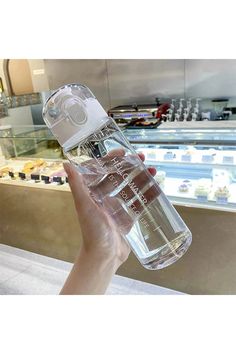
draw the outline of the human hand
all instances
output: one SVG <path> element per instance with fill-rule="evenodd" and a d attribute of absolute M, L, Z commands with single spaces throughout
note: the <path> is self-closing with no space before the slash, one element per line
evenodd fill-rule
<path fill-rule="evenodd" d="M 96 198 L 92 198 L 91 193 L 93 194 L 93 189 L 88 189 L 85 183 L 90 176 L 82 176 L 72 164 L 66 163 L 64 167 L 68 176 L 68 179 L 73 196 L 75 205 L 77 212 L 82 233 L 83 242 L 82 247 L 85 253 L 96 259 L 104 260 L 102 259 L 110 260 L 114 265 L 116 269 L 126 260 L 129 254 L 130 250 L 129 246 L 123 237 L 117 224 L 108 212 L 107 209 L 95 202 Z M 119 224 L 125 228 L 126 233 L 132 228 L 132 221 L 127 213 L 122 210 L 124 209 L 119 208 L 119 212 L 116 212 L 116 218 L 119 219 Z M 108 179 L 106 179 L 99 185 L 99 189 L 102 194 L 108 193 L 112 186 Z M 115 156 L 121 159 L 124 155 L 124 150 L 113 150 L 109 155 L 108 160 Z M 116 208 L 117 199 L 108 197 L 104 204 L 109 203 L 109 209 Z M 156 173 L 156 169 L 149 166 L 148 170 L 154 177 Z M 142 161 L 146 160 L 144 154 L 140 153 L 139 157 Z M 141 184 L 141 177 L 144 179 L 145 175 L 138 178 Z M 121 177 L 116 174 L 116 180 Z"/>
<path fill-rule="evenodd" d="M 80 293 L 103 293 L 105 290 L 112 276 L 123 262 L 127 259 L 130 252 L 130 248 L 113 217 L 108 213 L 107 208 L 95 201 L 97 197 L 90 194 L 94 192 L 86 186 L 85 181 L 88 183 L 89 176 L 81 175 L 75 167 L 69 163 L 65 163 L 64 167 L 67 174 L 75 205 L 77 212 L 82 234 L 82 244 L 79 256 L 69 277 L 62 291 L 62 294 Z M 121 225 L 125 225 L 127 233 L 132 227 L 133 222 L 126 212 L 120 208 L 118 213 L 116 213 Z M 123 150 L 114 150 L 108 155 L 108 160 L 115 156 L 121 159 L 125 154 Z M 111 187 L 108 179 L 106 179 L 100 187 L 108 192 Z M 116 208 L 116 198 L 111 198 L 106 200 L 110 207 Z M 148 170 L 153 177 L 156 173 L 156 169 L 150 166 Z M 144 162 L 145 156 L 140 153 L 139 158 Z M 83 164 L 88 166 L 93 163 L 91 160 Z M 99 272 L 101 275 L 100 279 L 98 276 Z M 80 281 L 78 286 L 78 276 Z M 79 276 L 82 272 L 83 276 Z M 139 180 L 143 183 L 145 181 Z"/>

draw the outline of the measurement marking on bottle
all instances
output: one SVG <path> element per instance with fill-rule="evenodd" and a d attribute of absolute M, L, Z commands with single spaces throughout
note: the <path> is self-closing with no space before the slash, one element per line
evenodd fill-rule
<path fill-rule="evenodd" d="M 153 228 L 153 231 L 160 229 L 161 229 L 161 226 L 157 226 L 154 230 Z"/>

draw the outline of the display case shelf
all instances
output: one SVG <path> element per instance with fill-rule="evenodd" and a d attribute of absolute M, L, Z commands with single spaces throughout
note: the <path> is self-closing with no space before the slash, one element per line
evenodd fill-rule
<path fill-rule="evenodd" d="M 124 132 L 129 141 L 135 143 L 161 143 L 167 145 L 177 144 L 181 146 L 186 144 L 191 145 L 201 145 L 222 146 L 235 145 L 236 141 L 236 121 L 212 122 L 203 121 L 201 122 L 168 122 L 161 125 L 156 129 L 124 129 Z"/>

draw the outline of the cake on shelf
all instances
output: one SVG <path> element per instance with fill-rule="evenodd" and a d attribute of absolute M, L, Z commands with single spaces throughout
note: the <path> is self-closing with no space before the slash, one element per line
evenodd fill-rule
<path fill-rule="evenodd" d="M 166 176 L 166 172 L 164 171 L 157 171 L 155 177 L 154 176 L 155 180 L 159 183 L 157 184 L 160 184 L 160 186 L 164 186 L 164 184 Z"/>
<path fill-rule="evenodd" d="M 195 196 L 198 197 L 205 197 L 207 198 L 211 190 L 211 181 L 210 181 L 206 179 L 200 179 L 197 184 L 195 188 Z"/>
<path fill-rule="evenodd" d="M 183 184 L 187 184 L 190 188 L 192 185 L 192 184 L 191 180 L 186 179 L 182 181 Z"/>
<path fill-rule="evenodd" d="M 188 192 L 189 190 L 189 185 L 185 183 L 183 183 L 179 185 L 178 190 L 179 192 L 184 193 Z"/>
<path fill-rule="evenodd" d="M 219 186 L 215 191 L 215 197 L 218 198 L 228 198 L 230 195 L 229 188 L 226 186 Z"/>

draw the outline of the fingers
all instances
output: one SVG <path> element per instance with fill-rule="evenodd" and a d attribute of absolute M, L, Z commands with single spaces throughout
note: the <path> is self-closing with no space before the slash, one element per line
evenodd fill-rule
<path fill-rule="evenodd" d="M 150 172 L 152 176 L 155 176 L 156 174 L 156 168 L 154 167 L 149 167 L 147 168 L 149 172 Z M 139 154 L 138 152 L 138 155 L 143 162 L 145 161 L 145 156 L 144 154 L 140 152 Z"/>
<path fill-rule="evenodd" d="M 135 195 L 136 194 L 143 190 L 143 189 L 147 184 L 151 182 L 150 176 L 147 174 L 146 170 L 143 170 L 136 176 L 132 179 L 128 181 L 127 185 L 121 190 L 119 194 L 124 198 L 126 202 L 127 202 L 132 199 Z"/>
<path fill-rule="evenodd" d="M 139 154 L 138 152 L 138 155 L 143 162 L 145 159 L 145 155 L 144 154 L 140 152 Z"/>
<path fill-rule="evenodd" d="M 129 232 L 132 227 L 133 223 L 133 219 L 131 217 L 123 207 L 123 203 L 120 199 L 115 197 L 111 197 L 107 195 L 104 199 L 103 202 L 103 206 L 107 211 L 108 209 L 110 215 L 111 215 L 113 220 L 116 224 L 120 232 L 124 235 L 125 235 Z"/>
<path fill-rule="evenodd" d="M 88 223 L 88 217 L 94 214 L 95 210 L 98 210 L 98 206 L 92 198 L 87 187 L 84 183 L 83 177 L 78 172 L 74 166 L 68 163 L 64 163 L 64 168 L 68 176 L 69 183 L 80 222 Z M 126 209 L 127 208 L 127 204 L 136 194 L 129 186 L 125 186 L 116 196 L 112 197 L 106 196 L 104 200 L 104 206 L 111 215 L 119 227 L 120 231 L 125 234 L 131 229 L 133 221 Z M 136 198 L 133 202 L 129 209 L 137 215 L 137 211 L 140 215 L 144 211 L 146 206 L 160 194 L 160 190 L 157 185 L 153 185 L 144 193 L 142 198 Z M 137 185 L 140 192 L 150 180 L 150 178 L 145 170 L 132 180 L 133 186 Z M 125 210 L 123 207 L 124 203 L 126 206 Z M 147 199 L 144 204 L 143 199 Z M 97 199 L 100 196 L 96 195 Z M 155 169 L 153 167 L 153 174 Z"/>
<path fill-rule="evenodd" d="M 68 176 L 68 180 L 72 193 L 75 205 L 78 212 L 79 216 L 83 216 L 86 215 L 92 211 L 90 210 L 94 210 L 94 207 L 97 207 L 96 203 L 94 202 L 89 193 L 88 189 L 84 183 L 83 178 L 72 164 L 68 163 L 64 163 L 63 165 L 66 172 Z"/>
<path fill-rule="evenodd" d="M 121 148 L 122 149 L 114 149 L 109 152 L 108 153 L 104 158 L 111 157 L 121 157 L 125 156 L 125 150 Z M 138 153 L 139 158 L 143 161 L 145 160 L 145 155 L 141 152 Z"/>
<path fill-rule="evenodd" d="M 121 166 L 122 174 L 116 173 L 112 173 L 108 174 L 105 178 L 101 180 L 99 184 L 99 188 L 96 188 L 96 193 L 100 193 L 102 198 L 105 195 L 109 194 L 114 191 L 117 187 L 119 187 L 122 182 L 126 181 L 136 185 L 141 190 L 147 184 L 151 182 L 149 174 L 144 170 L 139 169 L 138 175 L 130 179 L 129 176 L 135 170 L 138 172 L 136 169 L 138 167 L 129 163 L 123 159 L 119 159 Z M 127 198 L 132 199 L 134 195 L 134 193 L 128 185 L 122 189 L 123 193 L 127 195 Z M 157 170 L 153 167 L 146 168 L 152 176 L 155 176 Z M 93 194 L 94 192 L 93 187 L 90 188 Z M 100 200 L 99 196 L 98 197 Z"/>
<path fill-rule="evenodd" d="M 155 167 L 149 167 L 147 168 L 151 175 L 154 176 L 156 175 L 156 171 L 157 172 Z"/>
<path fill-rule="evenodd" d="M 108 153 L 105 157 L 115 157 L 113 156 L 121 157 L 125 156 L 125 150 L 122 148 L 116 148 L 118 149 L 114 149 L 109 152 Z M 145 155 L 141 152 L 139 152 L 138 155 L 143 162 L 145 159 Z"/>
<path fill-rule="evenodd" d="M 107 157 L 111 158 L 109 157 L 121 157 L 125 156 L 125 150 L 121 148 L 122 149 L 114 149 L 109 152 L 108 153 L 105 157 L 105 158 Z"/>
<path fill-rule="evenodd" d="M 154 167 L 149 167 L 147 168 L 151 175 L 154 176 L 156 175 L 156 168 Z M 145 160 L 145 155 L 141 152 L 139 152 L 138 155 L 140 159 L 144 162 Z"/>
<path fill-rule="evenodd" d="M 133 211 L 137 212 L 142 213 L 142 212 L 146 206 L 150 203 L 156 198 L 160 195 L 161 191 L 158 185 L 156 184 L 154 185 L 153 185 L 144 193 L 143 193 L 142 200 L 138 200 L 137 198 L 134 202 L 133 202 L 131 207 Z M 144 200 L 146 200 L 145 204 L 144 202 L 141 201 Z"/>
<path fill-rule="evenodd" d="M 136 155 L 130 155 L 125 158 L 125 149 L 114 149 L 101 159 L 107 163 L 104 166 L 107 171 L 112 170 L 116 170 L 118 162 L 125 174 L 113 173 L 108 174 L 105 178 L 100 180 L 99 187 L 94 190 L 90 186 L 90 193 L 83 181 L 83 177 L 78 172 L 74 166 L 66 163 L 64 166 L 67 173 L 75 204 L 77 210 L 79 215 L 86 215 L 94 209 L 97 205 L 89 194 L 92 193 L 97 200 L 103 199 L 105 195 L 109 195 L 114 190 L 128 177 L 130 173 L 136 169 L 139 163 Z M 139 191 L 140 191 L 151 182 L 150 175 L 144 170 L 140 170 L 138 175 L 133 178 L 130 182 L 133 185 L 137 186 Z M 116 196 L 123 204 L 125 195 L 125 202 L 127 202 L 135 196 L 135 191 L 127 184 Z M 93 159 L 82 164 L 88 168 L 92 172 L 85 176 L 86 180 L 93 178 L 97 178 L 96 168 L 97 162 Z M 150 201 L 156 197 L 157 191 L 151 187 L 146 192 L 147 197 Z M 153 167 L 148 167 L 147 169 L 152 176 L 155 176 L 157 170 Z M 137 199 L 135 207 L 140 211 L 144 207 Z M 142 152 L 137 155 L 143 162 L 145 160 L 145 156 Z M 98 187 L 97 183 L 95 187 Z M 114 162 L 114 158 L 116 158 Z"/>

